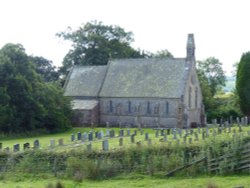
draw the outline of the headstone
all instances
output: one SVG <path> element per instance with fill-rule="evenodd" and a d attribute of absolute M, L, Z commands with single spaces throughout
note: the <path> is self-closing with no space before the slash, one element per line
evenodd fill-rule
<path fill-rule="evenodd" d="M 245 118 L 243 116 L 241 119 L 241 125 L 244 125 Z"/>
<path fill-rule="evenodd" d="M 229 122 L 232 126 L 233 122 L 233 118 L 234 117 L 230 116 L 230 121 Z"/>
<path fill-rule="evenodd" d="M 134 134 L 136 137 L 137 133 L 137 130 L 134 130 Z"/>
<path fill-rule="evenodd" d="M 88 137 L 89 141 L 93 141 L 93 132 L 89 132 L 88 135 Z"/>
<path fill-rule="evenodd" d="M 210 128 L 206 127 L 206 134 L 208 137 L 209 133 L 209 129 Z"/>
<path fill-rule="evenodd" d="M 246 115 L 245 120 L 245 125 L 248 125 L 248 117 Z"/>
<path fill-rule="evenodd" d="M 123 146 L 123 138 L 121 136 L 119 139 L 119 146 Z"/>
<path fill-rule="evenodd" d="M 115 131 L 114 130 L 110 130 L 110 138 L 114 138 L 115 136 Z"/>
<path fill-rule="evenodd" d="M 97 132 L 99 131 L 95 132 L 95 138 L 99 138 L 98 137 L 99 132 Z"/>
<path fill-rule="evenodd" d="M 103 148 L 104 151 L 108 151 L 109 149 L 109 145 L 108 140 L 103 140 L 102 144 Z"/>
<path fill-rule="evenodd" d="M 88 153 L 89 151 L 90 153 L 92 149 L 92 145 L 91 142 L 86 145 Z"/>
<path fill-rule="evenodd" d="M 26 142 L 28 143 L 24 143 L 23 146 L 24 151 L 25 150 L 30 148 L 30 143 Z"/>
<path fill-rule="evenodd" d="M 119 130 L 119 137 L 123 137 L 124 135 L 124 130 L 122 129 L 123 130 Z"/>
<path fill-rule="evenodd" d="M 104 133 L 102 129 L 100 132 L 101 140 L 104 136 Z"/>
<path fill-rule="evenodd" d="M 150 139 L 148 139 L 148 145 L 151 145 L 152 144 L 152 140 Z"/>
<path fill-rule="evenodd" d="M 2 150 L 2 143 L 0 141 L 0 150 Z"/>
<path fill-rule="evenodd" d="M 130 136 L 130 129 L 127 129 L 127 136 Z"/>
<path fill-rule="evenodd" d="M 20 144 L 15 144 L 13 147 L 13 151 L 16 152 L 20 151 Z"/>
<path fill-rule="evenodd" d="M 81 140 L 82 135 L 81 132 L 78 132 L 77 135 L 77 140 Z"/>
<path fill-rule="evenodd" d="M 155 133 L 155 137 L 158 138 L 159 134 L 158 128 Z"/>
<path fill-rule="evenodd" d="M 179 136 L 182 137 L 182 129 L 178 129 Z"/>
<path fill-rule="evenodd" d="M 164 136 L 164 129 L 161 129 L 161 136 Z"/>
<path fill-rule="evenodd" d="M 130 136 L 132 137 L 130 139 L 132 144 L 133 143 L 135 142 L 135 137 L 134 139 L 135 135 L 134 134 Z"/>
<path fill-rule="evenodd" d="M 75 135 L 73 134 L 71 134 L 71 140 L 72 142 L 75 141 Z"/>
<path fill-rule="evenodd" d="M 102 139 L 102 135 L 101 132 L 98 132 L 98 140 L 101 140 Z"/>
<path fill-rule="evenodd" d="M 202 140 L 206 139 L 205 138 L 205 133 L 206 132 L 202 131 Z"/>
<path fill-rule="evenodd" d="M 33 145 L 34 149 L 39 149 L 40 145 L 39 140 L 37 139 L 35 140 L 34 141 Z"/>
<path fill-rule="evenodd" d="M 64 145 L 63 138 L 59 139 L 58 142 L 59 146 L 63 146 Z"/>
<path fill-rule="evenodd" d="M 167 134 L 164 134 L 164 142 L 168 141 L 167 140 Z"/>
<path fill-rule="evenodd" d="M 147 141 L 149 138 L 149 134 L 147 133 L 145 133 L 145 140 Z"/>
<path fill-rule="evenodd" d="M 110 130 L 108 129 L 106 129 L 106 137 L 110 137 Z"/>
<path fill-rule="evenodd" d="M 85 142 L 86 142 L 88 138 L 88 135 L 85 131 L 82 135 L 82 141 Z"/>
<path fill-rule="evenodd" d="M 5 147 L 7 148 L 4 148 L 4 151 L 8 153 L 10 152 L 10 148 L 9 147 Z"/>
<path fill-rule="evenodd" d="M 239 124 L 240 124 L 240 120 L 238 116 L 236 119 L 236 123 Z"/>
<path fill-rule="evenodd" d="M 50 147 L 55 147 L 55 141 L 56 140 L 52 139 L 50 141 Z"/>
<path fill-rule="evenodd" d="M 140 134 L 143 135 L 144 133 L 144 132 L 141 128 L 140 130 Z"/>
<path fill-rule="evenodd" d="M 170 129 L 167 129 L 167 135 L 170 135 Z"/>

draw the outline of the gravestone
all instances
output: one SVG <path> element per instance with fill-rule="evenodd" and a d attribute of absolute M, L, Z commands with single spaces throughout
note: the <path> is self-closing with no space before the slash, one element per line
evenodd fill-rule
<path fill-rule="evenodd" d="M 102 139 L 102 135 L 101 132 L 98 132 L 98 138 L 97 136 L 98 140 L 100 140 Z"/>
<path fill-rule="evenodd" d="M 155 137 L 158 138 L 159 134 L 158 128 L 155 133 Z"/>
<path fill-rule="evenodd" d="M 110 132 L 110 138 L 114 138 L 115 136 L 115 132 L 116 131 L 112 130 Z"/>
<path fill-rule="evenodd" d="M 97 132 L 99 131 L 95 132 L 95 138 L 99 138 L 98 137 L 99 132 Z"/>
<path fill-rule="evenodd" d="M 88 153 L 89 151 L 90 153 L 92 149 L 92 145 L 91 142 L 86 145 Z"/>
<path fill-rule="evenodd" d="M 33 145 L 34 149 L 39 149 L 40 145 L 39 140 L 37 139 L 35 140 L 34 141 Z"/>
<path fill-rule="evenodd" d="M 30 143 L 26 142 L 28 143 L 24 143 L 23 146 L 24 151 L 25 150 L 30 148 Z"/>
<path fill-rule="evenodd" d="M 4 152 L 10 153 L 8 152 L 10 152 L 10 148 L 9 147 L 5 147 L 7 148 L 4 148 Z"/>
<path fill-rule="evenodd" d="M 164 136 L 164 129 L 161 129 L 161 136 Z"/>
<path fill-rule="evenodd" d="M 240 120 L 238 116 L 236 119 L 236 123 L 239 124 L 240 124 Z"/>
<path fill-rule="evenodd" d="M 167 134 L 164 134 L 164 142 L 168 141 L 167 140 Z"/>
<path fill-rule="evenodd" d="M 182 129 L 178 129 L 179 136 L 182 137 Z"/>
<path fill-rule="evenodd" d="M 144 133 L 144 132 L 141 128 L 140 130 L 140 134 L 143 135 Z"/>
<path fill-rule="evenodd" d="M 0 150 L 2 150 L 2 145 L 3 145 L 0 141 Z"/>
<path fill-rule="evenodd" d="M 202 131 L 202 140 L 206 139 L 205 138 L 205 133 L 206 132 Z"/>
<path fill-rule="evenodd" d="M 134 134 L 136 137 L 137 133 L 137 130 L 134 130 Z"/>
<path fill-rule="evenodd" d="M 81 132 L 78 132 L 77 135 L 77 140 L 81 140 L 82 135 Z"/>
<path fill-rule="evenodd" d="M 104 151 L 108 151 L 109 149 L 109 145 L 108 140 L 103 140 L 102 144 L 103 148 Z"/>
<path fill-rule="evenodd" d="M 110 130 L 108 129 L 106 129 L 106 137 L 110 137 Z"/>
<path fill-rule="evenodd" d="M 13 147 L 13 151 L 16 152 L 20 151 L 20 144 L 15 144 Z"/>
<path fill-rule="evenodd" d="M 152 145 L 152 140 L 150 139 L 148 139 L 148 145 Z"/>
<path fill-rule="evenodd" d="M 104 133 L 102 129 L 100 132 L 101 139 L 102 138 L 104 137 Z"/>
<path fill-rule="evenodd" d="M 88 135 L 85 131 L 82 135 L 82 141 L 85 142 L 86 142 L 88 138 Z"/>
<path fill-rule="evenodd" d="M 75 135 L 73 134 L 71 134 L 71 140 L 72 142 L 75 141 Z"/>
<path fill-rule="evenodd" d="M 127 136 L 130 136 L 130 129 L 127 129 Z"/>
<path fill-rule="evenodd" d="M 93 141 L 93 132 L 90 131 L 88 134 L 88 137 L 89 141 Z"/>
<path fill-rule="evenodd" d="M 135 135 L 134 134 L 130 136 L 132 137 L 130 139 L 132 144 L 133 143 L 135 142 L 135 137 L 134 139 Z"/>
<path fill-rule="evenodd" d="M 119 138 L 119 146 L 123 146 L 123 138 L 121 138 L 123 137 Z"/>
<path fill-rule="evenodd" d="M 56 140 L 52 139 L 50 141 L 50 147 L 55 147 L 55 141 Z"/>
<path fill-rule="evenodd" d="M 59 139 L 58 142 L 59 146 L 63 146 L 64 145 L 63 138 Z"/>
<path fill-rule="evenodd" d="M 124 130 L 122 129 L 123 130 L 119 130 L 119 137 L 123 137 L 124 135 Z"/>
<path fill-rule="evenodd" d="M 147 133 L 145 133 L 145 140 L 147 141 L 149 138 L 149 134 Z"/>

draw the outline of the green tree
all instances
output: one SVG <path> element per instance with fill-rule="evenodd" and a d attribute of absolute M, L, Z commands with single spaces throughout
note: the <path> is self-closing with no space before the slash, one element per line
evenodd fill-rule
<path fill-rule="evenodd" d="M 239 102 L 242 113 L 248 116 L 250 115 L 250 76 L 249 72 L 250 68 L 250 52 L 245 52 L 247 53 L 242 54 L 240 61 L 238 65 L 237 73 L 236 78 L 236 89 L 239 96 Z"/>
<path fill-rule="evenodd" d="M 57 71 L 55 66 L 53 66 L 53 62 L 42 57 L 32 56 L 30 57 L 29 57 L 31 62 L 35 65 L 35 69 L 38 74 L 40 74 L 45 82 L 50 82 L 57 81 L 59 79 L 59 75 L 60 75 L 58 71 Z"/>
<path fill-rule="evenodd" d="M 197 61 L 198 69 L 203 74 L 204 74 L 207 79 L 208 83 L 209 88 L 210 86 L 212 96 L 215 96 L 216 92 L 220 90 L 223 87 L 221 86 L 225 86 L 226 78 L 225 74 L 222 68 L 222 63 L 217 59 L 213 57 L 209 57 L 211 58 L 208 58 L 203 61 Z"/>
<path fill-rule="evenodd" d="M 69 100 L 63 97 L 61 89 L 54 84 L 50 83 L 45 83 L 39 74 L 37 74 L 34 64 L 30 62 L 30 58 L 25 52 L 25 50 L 22 45 L 6 44 L 0 51 L 0 113 L 1 111 L 0 120 L 0 131 L 10 133 L 16 132 L 17 133 L 21 132 L 34 131 L 38 129 L 41 129 L 52 132 L 67 129 L 70 125 L 69 120 L 71 113 Z"/>
<path fill-rule="evenodd" d="M 107 65 L 109 58 L 136 58 L 145 56 L 138 50 L 133 49 L 130 45 L 133 40 L 133 36 L 132 32 L 127 32 L 122 28 L 118 26 L 108 25 L 103 25 L 102 22 L 93 21 L 85 24 L 80 27 L 74 31 L 70 28 L 65 32 L 57 33 L 57 36 L 72 42 L 72 48 L 67 54 L 64 58 L 63 63 L 63 67 L 61 68 L 61 72 L 65 73 L 66 70 L 73 65 Z"/>
<path fill-rule="evenodd" d="M 170 52 L 166 49 L 158 51 L 154 54 L 151 54 L 152 57 L 160 58 L 164 58 L 168 57 L 169 58 L 173 58 L 174 57 L 171 52 Z"/>

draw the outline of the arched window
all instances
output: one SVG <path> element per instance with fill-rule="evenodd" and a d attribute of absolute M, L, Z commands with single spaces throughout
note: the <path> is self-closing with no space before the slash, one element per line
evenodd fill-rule
<path fill-rule="evenodd" d="M 199 107 L 198 106 L 198 90 L 196 86 L 195 93 L 195 108 Z"/>
<path fill-rule="evenodd" d="M 113 113 L 113 103 L 111 99 L 109 102 L 109 112 L 112 113 Z"/>
<path fill-rule="evenodd" d="M 147 105 L 147 114 L 150 114 L 150 102 L 148 100 Z"/>
<path fill-rule="evenodd" d="M 131 113 L 132 112 L 131 107 L 131 101 L 128 101 L 128 113 Z"/>
<path fill-rule="evenodd" d="M 166 114 L 169 114 L 169 102 L 166 102 Z"/>
<path fill-rule="evenodd" d="M 191 108 L 192 100 L 191 102 L 192 96 L 192 89 L 193 88 L 189 87 L 188 101 L 188 107 Z"/>

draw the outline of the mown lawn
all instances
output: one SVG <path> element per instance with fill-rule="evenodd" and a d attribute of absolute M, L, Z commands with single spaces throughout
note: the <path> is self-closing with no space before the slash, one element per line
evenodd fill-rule
<path fill-rule="evenodd" d="M 121 176 L 118 178 L 108 180 L 98 181 L 83 180 L 82 182 L 77 182 L 70 180 L 58 180 L 54 178 L 46 179 L 45 180 L 36 178 L 32 179 L 31 178 L 27 179 L 18 179 L 18 178 L 11 180 L 4 180 L 0 181 L 0 187 L 7 188 L 52 188 L 48 185 L 55 185 L 59 182 L 66 188 L 98 188 L 102 187 L 109 188 L 121 188 L 126 187 L 131 188 L 135 187 L 154 188 L 207 188 L 205 187 L 214 188 L 230 188 L 244 186 L 244 188 L 250 188 L 250 176 L 216 176 L 210 177 L 188 178 L 170 178 L 166 179 L 137 175 L 139 176 L 133 175 L 134 176 L 128 175 L 130 176 Z"/>

